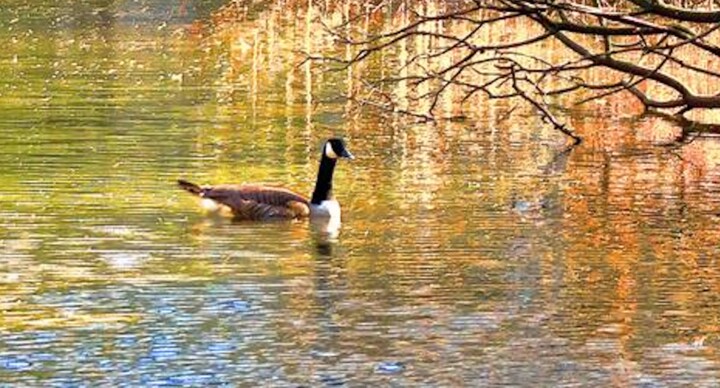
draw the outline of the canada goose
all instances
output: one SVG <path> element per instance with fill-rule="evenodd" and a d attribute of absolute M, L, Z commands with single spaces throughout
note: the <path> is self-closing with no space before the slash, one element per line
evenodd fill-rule
<path fill-rule="evenodd" d="M 335 166 L 338 158 L 354 159 L 354 157 L 345 147 L 344 140 L 337 138 L 331 138 L 326 141 L 323 146 L 317 178 L 314 190 L 310 200 L 288 189 L 254 184 L 231 184 L 202 187 L 184 180 L 177 180 L 179 187 L 212 203 L 226 206 L 232 211 L 234 218 L 244 220 L 292 219 L 309 217 L 314 218 L 328 218 L 336 222 L 340 220 L 340 206 L 332 197 L 332 181 Z"/>

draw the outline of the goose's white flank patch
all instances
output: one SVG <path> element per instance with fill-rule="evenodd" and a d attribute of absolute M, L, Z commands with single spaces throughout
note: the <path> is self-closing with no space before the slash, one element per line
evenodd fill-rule
<path fill-rule="evenodd" d="M 218 211 L 220 207 L 219 203 L 211 199 L 207 198 L 202 198 L 201 203 L 201 207 L 207 211 L 212 212 Z"/>

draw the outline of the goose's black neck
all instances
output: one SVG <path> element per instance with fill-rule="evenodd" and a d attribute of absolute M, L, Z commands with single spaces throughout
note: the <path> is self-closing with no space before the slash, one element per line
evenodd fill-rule
<path fill-rule="evenodd" d="M 319 205 L 321 202 L 332 198 L 332 183 L 333 175 L 336 163 L 336 159 L 332 159 L 328 157 L 323 153 L 321 159 L 315 187 L 311 200 L 311 204 Z"/>

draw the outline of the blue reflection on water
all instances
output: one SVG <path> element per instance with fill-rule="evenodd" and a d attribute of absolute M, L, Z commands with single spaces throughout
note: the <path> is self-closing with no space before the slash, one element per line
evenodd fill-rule
<path fill-rule="evenodd" d="M 250 305 L 247 301 L 239 300 L 223 300 L 215 303 L 210 307 L 211 311 L 216 311 L 219 313 L 230 314 L 241 313 L 245 313 L 250 311 Z"/>
<path fill-rule="evenodd" d="M 270 377 L 278 371 L 267 371 L 257 359 L 242 357 L 241 351 L 245 348 L 248 337 L 264 339 L 266 334 L 252 332 L 263 329 L 263 324 L 257 325 L 257 319 L 262 317 L 262 301 L 247 298 L 230 286 L 174 285 L 143 288 L 120 285 L 102 289 L 77 291 L 39 293 L 32 298 L 35 303 L 51 306 L 63 311 L 64 304 L 74 305 L 76 314 L 100 314 L 121 311 L 141 316 L 139 320 L 130 324 L 94 323 L 77 328 L 66 328 L 62 331 L 44 330 L 2 334 L 0 338 L 0 379 L 33 385 L 40 381 L 55 386 L 83 386 L 87 384 L 105 384 L 131 386 L 200 386 L 229 384 L 229 377 L 241 373 L 260 373 L 264 370 Z M 47 374 L 44 380 L 38 380 L 27 371 Z M 209 322 L 211 328 L 206 332 L 202 327 Z"/>
<path fill-rule="evenodd" d="M 7 369 L 5 370 L 20 371 L 29 370 L 33 365 L 31 361 L 27 357 L 23 356 L 0 355 L 0 368 Z"/>
<path fill-rule="evenodd" d="M 380 363 L 376 366 L 376 370 L 378 373 L 391 374 L 399 373 L 405 370 L 405 366 L 404 363 L 396 361 L 385 361 Z"/>

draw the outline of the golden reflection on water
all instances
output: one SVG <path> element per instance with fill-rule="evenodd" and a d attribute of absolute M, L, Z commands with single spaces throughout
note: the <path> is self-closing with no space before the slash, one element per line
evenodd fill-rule
<path fill-rule="evenodd" d="M 411 348 L 418 359 L 429 363 L 448 358 L 447 349 L 429 344 L 446 338 L 442 329 L 458 317 L 454 303 L 475 306 L 466 313 L 492 327 L 510 321 L 533 327 L 546 325 L 549 331 L 580 345 L 580 353 L 606 355 L 601 363 L 613 370 L 611 382 L 630 383 L 641 368 L 634 361 L 615 364 L 615 359 L 640 360 L 649 344 L 648 358 L 663 348 L 654 348 L 654 330 L 698 353 L 697 359 L 715 360 L 695 339 L 712 338 L 717 332 L 716 276 L 712 263 L 717 254 L 717 183 L 714 139 L 702 138 L 683 146 L 668 146 L 681 135 L 679 128 L 658 119 L 629 120 L 641 110 L 637 102 L 620 95 L 594 103 L 600 115 L 584 112 L 566 117 L 586 139 L 585 145 L 563 156 L 557 136 L 524 110 L 507 121 L 502 114 L 512 106 L 478 97 L 468 102 L 480 122 L 469 131 L 465 125 L 408 125 L 400 119 L 373 125 L 352 114 L 346 104 L 344 127 L 366 156 L 339 178 L 355 195 L 344 198 L 351 211 L 342 244 L 357 255 L 337 274 L 351 284 L 356 296 L 342 304 L 353 311 L 388 311 L 389 307 L 371 297 L 376 292 L 397 296 L 407 305 L 427 310 L 432 318 L 407 322 L 415 336 L 396 343 Z M 344 82 L 349 95 L 358 93 L 357 77 L 386 71 L 383 63 L 399 64 L 401 78 L 417 70 L 407 65 L 413 54 L 437 43 L 425 37 L 399 44 L 396 58 L 389 57 L 348 71 L 333 82 Z M 301 6 L 290 30 L 301 29 L 305 52 L 317 53 L 329 47 L 318 22 L 348 20 L 347 7 L 320 14 L 315 20 Z M 325 94 L 309 62 L 303 63 L 304 83 L 295 93 L 304 92 L 306 128 L 316 134 L 312 124 L 322 107 L 312 110 L 307 102 Z M 531 287 L 538 295 L 539 309 L 529 308 L 527 319 L 513 317 L 522 303 L 496 300 L 492 295 L 517 292 L 516 288 Z M 530 26 L 513 20 L 506 27 L 484 31 L 481 39 L 507 41 L 523 39 L 539 32 Z M 299 320 L 314 307 L 306 301 L 316 292 L 307 290 L 315 283 L 307 279 L 293 284 L 298 296 L 293 305 Z M 405 80 L 391 89 L 402 110 L 412 107 L 411 98 L 429 92 L 427 83 L 414 90 Z M 540 271 L 524 285 L 496 283 L 498 273 L 506 276 L 531 267 L 536 260 Z M 538 44 L 535 53 L 560 61 L 568 56 L 557 44 Z M 459 93 L 450 91 L 438 105 L 444 111 L 457 114 Z M 299 346 L 317 341 L 318 333 L 309 334 L 303 329 L 289 329 Z M 521 339 L 495 348 L 500 355 L 508 348 L 538 346 Z M 698 92 L 712 92 L 702 77 L 692 77 L 689 83 Z M 274 51 L 287 65 L 299 61 L 296 51 Z M 397 12 L 385 28 L 406 24 L 409 12 Z M 342 314 L 336 318 L 342 327 L 359 327 L 352 315 Z M 289 86 L 295 80 L 288 75 L 285 85 L 285 103 L 296 101 Z M 512 202 L 528 202 L 528 211 L 511 212 Z M 591 80 L 607 79 L 608 73 L 594 70 L 589 75 Z M 422 62 L 423 66 L 444 66 L 450 58 L 437 58 L 436 63 Z M 271 10 L 259 19 L 275 20 L 282 12 Z M 349 330 L 350 342 L 363 342 L 363 335 Z M 462 35 L 464 27 L 434 25 L 427 28 L 449 28 Z M 682 366 L 686 359 L 669 357 L 663 361 Z M 451 383 L 453 378 L 436 369 L 436 377 Z M 282 47 L 284 39 L 273 35 L 273 46 Z M 431 1 L 427 11 L 443 6 Z M 484 339 L 489 333 L 481 331 L 474 335 Z M 607 120 L 603 117 L 628 117 L 622 120 Z M 264 54 L 254 55 L 253 66 Z M 284 40 L 292 48 L 294 39 Z M 312 272 L 313 264 L 302 267 Z M 421 111 L 429 106 L 414 105 Z M 328 81 L 328 73 L 318 77 Z"/>
<path fill-rule="evenodd" d="M 337 32 L 355 41 L 359 41 L 401 28 L 416 19 L 415 13 L 434 15 L 455 9 L 458 4 L 435 1 L 416 4 L 401 1 L 384 3 L 385 7 L 376 7 L 349 0 L 322 4 L 313 2 L 278 2 L 258 14 L 261 23 L 252 24 L 252 28 L 239 29 L 233 4 L 216 13 L 216 21 L 220 20 L 221 39 L 232 41 L 249 41 L 248 35 L 253 33 L 252 68 L 256 69 L 264 63 L 283 63 L 287 68 L 304 60 L 301 52 L 316 56 L 332 56 L 349 60 L 364 46 L 350 46 L 338 44 L 339 39 L 330 33 L 329 29 L 352 20 Z M 348 97 L 363 93 L 357 81 L 397 76 L 403 79 L 409 76 L 419 76 L 426 72 L 439 72 L 469 53 L 469 49 L 456 49 L 441 55 L 422 55 L 440 51 L 456 42 L 425 34 L 410 39 L 401 41 L 395 46 L 370 58 L 371 68 L 365 63 L 346 70 L 348 77 L 347 85 Z M 508 43 L 522 41 L 541 35 L 544 31 L 537 25 L 521 17 L 482 27 L 468 42 L 482 48 L 489 43 Z M 476 107 L 497 105 L 482 93 L 477 93 L 461 104 L 466 91 L 460 87 L 449 87 L 441 96 L 436 107 L 439 116 L 467 115 L 485 117 L 485 113 Z M 555 40 L 549 39 L 525 47 L 521 53 L 527 56 L 514 56 L 519 62 L 534 67 L 542 60 L 558 64 L 576 60 L 577 56 Z M 397 109 L 424 112 L 429 108 L 427 99 L 414 101 L 437 87 L 432 81 L 410 86 L 412 82 L 405 80 L 390 86 L 389 92 L 397 102 Z M 718 92 L 713 78 L 700 72 L 689 74 L 677 63 L 667 63 L 662 70 L 669 75 L 681 79 L 695 93 L 713 95 Z M 636 114 L 642 109 L 641 103 L 627 93 L 620 93 L 588 103 L 591 108 L 608 109 L 620 115 Z M 477 26 L 471 23 L 455 21 L 436 21 L 419 25 L 419 33 L 468 36 Z M 692 46 L 684 45 L 674 52 L 701 69 L 720 68 L 720 59 L 696 51 Z M 663 61 L 663 57 L 651 53 L 620 50 L 614 58 L 653 68 Z M 593 68 L 577 73 L 591 83 L 613 82 L 622 79 L 622 74 L 600 68 Z M 457 79 L 479 84 L 491 80 L 493 62 L 486 66 L 479 65 L 465 72 Z M 650 81 L 642 81 L 637 86 L 660 101 L 674 98 L 672 90 Z M 310 100 L 314 74 L 324 79 L 325 75 L 320 64 L 314 66 L 306 62 L 303 66 L 306 102 Z M 600 51 L 603 41 L 578 34 L 567 33 L 570 37 L 592 50 Z M 697 110 L 690 115 L 702 121 L 718 122 L 717 110 Z M 573 106 L 572 98 L 578 101 L 590 95 L 580 94 L 561 99 L 562 103 Z M 720 42 L 720 31 L 714 31 L 705 37 L 710 44 Z M 612 39 L 620 46 L 633 43 L 634 37 Z M 564 86 L 559 79 L 543 85 L 547 90 Z M 488 53 L 477 53 L 473 59 L 480 61 L 496 54 L 488 49 Z M 297 39 L 283 33 L 303 35 L 302 50 L 298 50 Z M 488 10 L 477 17 L 497 16 Z M 261 45 L 265 42 L 274 49 L 263 50 Z M 651 42 L 661 37 L 646 37 Z M 228 29 L 235 33 L 223 34 Z M 339 52 L 340 47 L 344 47 L 344 54 Z M 322 82 L 314 83 L 321 88 Z"/>

